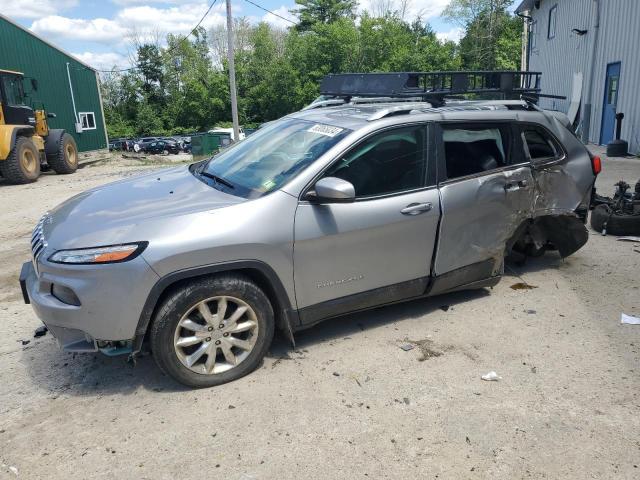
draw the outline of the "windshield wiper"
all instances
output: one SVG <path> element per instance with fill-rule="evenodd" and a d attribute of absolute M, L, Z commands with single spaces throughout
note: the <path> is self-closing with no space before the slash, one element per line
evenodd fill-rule
<path fill-rule="evenodd" d="M 235 186 L 228 181 L 223 178 L 216 175 L 210 173 L 206 171 L 203 170 L 198 173 L 202 176 L 213 180 L 217 183 L 225 186 L 231 189 L 235 189 Z"/>

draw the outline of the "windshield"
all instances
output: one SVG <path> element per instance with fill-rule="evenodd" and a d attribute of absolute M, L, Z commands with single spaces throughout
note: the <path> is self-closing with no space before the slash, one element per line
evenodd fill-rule
<path fill-rule="evenodd" d="M 349 133 L 348 129 L 296 119 L 284 119 L 262 128 L 246 139 L 224 152 L 212 158 L 201 167 L 194 170 L 195 174 L 210 180 L 213 186 L 229 193 L 247 198 L 256 198 L 279 188 L 303 169 L 312 163 Z"/>

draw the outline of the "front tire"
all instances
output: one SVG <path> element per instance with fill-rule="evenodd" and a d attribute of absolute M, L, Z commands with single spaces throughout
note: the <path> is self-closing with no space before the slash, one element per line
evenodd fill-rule
<path fill-rule="evenodd" d="M 64 133 L 60 138 L 55 154 L 47 156 L 47 162 L 57 174 L 72 174 L 78 169 L 78 151 L 76 143 L 73 137 L 69 133 Z"/>
<path fill-rule="evenodd" d="M 40 153 L 31 138 L 27 137 L 17 137 L 14 147 L 5 160 L 0 160 L 0 172 L 7 181 L 14 184 L 24 184 L 33 182 L 40 176 Z"/>
<path fill-rule="evenodd" d="M 269 300 L 259 287 L 243 275 L 223 275 L 194 281 L 172 291 L 163 302 L 156 315 L 150 330 L 150 343 L 154 358 L 161 370 L 182 384 L 196 388 L 216 386 L 245 376 L 258 366 L 269 348 L 274 334 L 274 313 Z"/>

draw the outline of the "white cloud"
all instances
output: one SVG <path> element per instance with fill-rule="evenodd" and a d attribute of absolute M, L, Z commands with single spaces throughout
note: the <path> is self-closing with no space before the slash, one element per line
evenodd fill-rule
<path fill-rule="evenodd" d="M 69 39 L 81 41 L 90 41 L 107 44 L 116 43 L 122 39 L 127 33 L 127 29 L 121 26 L 119 23 L 112 20 L 101 18 L 97 18 L 89 20 L 85 19 L 74 19 L 53 15 L 34 21 L 31 27 L 32 31 L 46 38 Z"/>
<path fill-rule="evenodd" d="M 57 14 L 78 4 L 78 0 L 0 0 L 0 12 L 5 15 L 11 18 L 31 19 L 35 19 Z"/>
<path fill-rule="evenodd" d="M 284 28 L 292 26 L 293 24 L 275 15 L 266 12 L 260 20 L 268 23 L 273 26 L 280 28 Z M 298 19 L 289 11 L 295 7 L 287 7 L 283 5 L 278 8 L 271 11 L 275 13 L 296 23 Z"/>
<path fill-rule="evenodd" d="M 102 18 L 86 19 L 64 17 L 57 15 L 50 15 L 34 21 L 31 27 L 31 31 L 53 40 L 88 41 L 112 45 L 124 45 L 134 33 L 140 40 L 152 40 L 156 35 L 162 39 L 166 33 L 181 34 L 187 34 L 201 19 L 208 7 L 207 1 L 192 1 L 179 7 L 170 7 L 162 8 L 146 5 L 128 7 L 119 10 L 113 19 Z M 225 23 L 224 2 L 215 5 L 201 24 L 205 28 Z M 234 6 L 234 12 L 241 12 L 241 6 Z"/>
<path fill-rule="evenodd" d="M 120 54 L 112 52 L 100 53 L 86 51 L 82 53 L 73 53 L 74 56 L 91 66 L 99 70 L 110 70 L 115 67 L 119 69 L 126 68 L 130 66 L 128 59 L 124 56 Z"/>
<path fill-rule="evenodd" d="M 436 36 L 439 40 L 443 42 L 448 41 L 459 42 L 464 35 L 465 31 L 463 28 L 457 27 L 445 32 L 436 32 Z"/>
<path fill-rule="evenodd" d="M 147 5 L 130 7 L 120 10 L 114 20 L 124 26 L 129 26 L 139 31 L 168 32 L 176 34 L 187 34 L 198 23 L 207 10 L 208 6 L 206 2 L 185 4 L 179 7 L 159 8 Z M 201 24 L 205 28 L 225 23 L 224 2 L 220 4 L 216 4 Z M 234 11 L 238 12 L 241 8 L 235 6 Z"/>

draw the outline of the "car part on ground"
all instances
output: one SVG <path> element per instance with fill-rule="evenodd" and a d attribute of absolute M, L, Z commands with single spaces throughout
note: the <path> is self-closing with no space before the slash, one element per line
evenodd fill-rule
<path fill-rule="evenodd" d="M 93 189 L 66 201 L 41 219 L 32 236 L 32 262 L 25 263 L 20 279 L 24 295 L 64 349 L 71 351 L 101 351 L 109 355 L 129 353 L 135 357 L 148 339 L 160 368 L 177 380 L 191 386 L 209 386 L 240 377 L 258 365 L 267 348 L 276 325 L 293 341 L 293 332 L 345 313 L 448 292 L 494 286 L 504 273 L 504 253 L 521 250 L 522 255 L 540 255 L 551 249 L 566 257 L 578 249 L 589 239 L 584 224 L 595 179 L 600 170 L 599 157 L 591 157 L 561 114 L 542 111 L 529 100 L 449 101 L 441 89 L 424 93 L 427 101 L 367 103 L 360 97 L 356 108 L 345 95 L 339 105 L 304 110 L 265 125 L 240 143 L 200 162 L 150 173 Z M 514 94 L 516 88 L 503 73 L 475 72 L 487 91 Z M 412 84 L 401 93 L 416 92 Z"/>
<path fill-rule="evenodd" d="M 613 198 L 596 195 L 594 199 L 595 208 L 592 210 L 590 222 L 593 229 L 603 234 L 624 235 L 640 235 L 640 179 L 635 185 L 633 192 L 629 191 L 631 186 L 622 180 L 615 184 L 616 190 Z"/>

